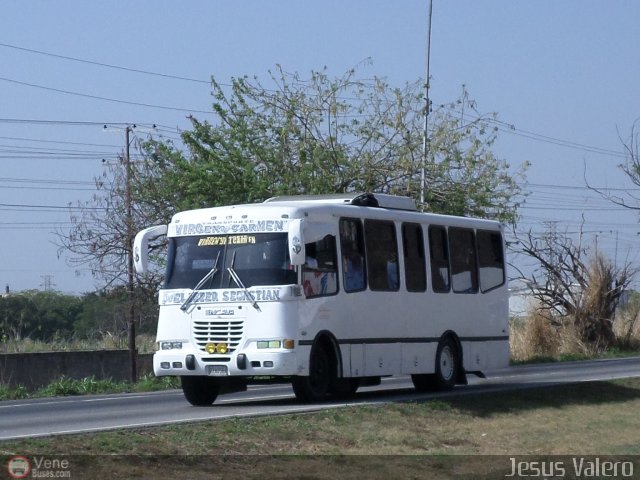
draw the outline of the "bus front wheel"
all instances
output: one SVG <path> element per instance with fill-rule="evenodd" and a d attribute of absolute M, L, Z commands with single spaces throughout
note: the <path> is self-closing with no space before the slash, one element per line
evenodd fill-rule
<path fill-rule="evenodd" d="M 184 395 L 188 402 L 194 406 L 211 406 L 216 399 L 220 391 L 220 384 L 213 378 L 201 376 L 181 376 L 181 384 Z"/>
<path fill-rule="evenodd" d="M 334 380 L 335 375 L 333 372 L 331 359 L 326 347 L 320 344 L 316 344 L 312 349 L 310 357 L 309 372 L 309 376 L 301 376 L 293 377 L 292 382 L 292 386 L 297 399 L 303 402 L 308 403 L 323 401 L 329 392 Z"/>

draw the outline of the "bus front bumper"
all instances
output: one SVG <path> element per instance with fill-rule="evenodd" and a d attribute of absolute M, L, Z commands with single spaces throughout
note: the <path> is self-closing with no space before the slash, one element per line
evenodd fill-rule
<path fill-rule="evenodd" d="M 255 351 L 244 353 L 235 353 L 230 356 L 221 356 L 209 355 L 199 352 L 159 351 L 154 354 L 153 360 L 154 374 L 158 376 L 213 376 L 218 377 L 241 376 L 289 376 L 297 374 L 297 365 L 295 351 L 289 350 L 280 352 L 259 352 Z"/>

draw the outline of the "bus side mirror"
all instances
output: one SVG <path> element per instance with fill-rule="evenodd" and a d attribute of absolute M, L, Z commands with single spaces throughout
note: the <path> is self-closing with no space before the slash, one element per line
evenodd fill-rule
<path fill-rule="evenodd" d="M 305 245 L 303 233 L 304 223 L 304 219 L 293 219 L 289 225 L 288 240 L 290 260 L 292 265 L 302 265 L 306 263 L 305 249 Z"/>
<path fill-rule="evenodd" d="M 161 225 L 148 228 L 139 232 L 135 237 L 133 247 L 133 254 L 134 266 L 137 273 L 141 275 L 147 273 L 149 269 L 149 241 L 153 240 L 161 236 L 166 235 L 168 229 L 167 225 Z"/>

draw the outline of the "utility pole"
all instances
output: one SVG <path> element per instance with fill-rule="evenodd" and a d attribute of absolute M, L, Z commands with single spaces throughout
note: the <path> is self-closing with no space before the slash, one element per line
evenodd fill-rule
<path fill-rule="evenodd" d="M 125 127 L 125 151 L 124 160 L 126 172 L 125 183 L 126 230 L 127 274 L 127 292 L 128 314 L 127 318 L 128 334 L 128 342 L 130 373 L 130 379 L 133 384 L 137 381 L 137 358 L 136 339 L 135 320 L 134 287 L 133 252 L 133 223 L 132 206 L 131 183 L 130 139 L 131 126 Z"/>
<path fill-rule="evenodd" d="M 426 57 L 425 91 L 425 109 L 424 120 L 423 143 L 423 153 L 421 173 L 420 198 L 421 209 L 424 211 L 426 181 L 426 174 L 425 170 L 428 159 L 429 146 L 428 129 L 428 117 L 430 112 L 431 104 L 429 96 L 430 80 L 430 47 L 431 35 L 432 13 L 432 0 L 429 0 L 428 11 L 428 27 L 427 34 Z"/>
<path fill-rule="evenodd" d="M 41 276 L 43 279 L 43 283 L 40 285 L 45 289 L 43 290 L 48 292 L 53 290 L 53 288 L 55 285 L 53 282 L 53 275 L 43 275 Z"/>

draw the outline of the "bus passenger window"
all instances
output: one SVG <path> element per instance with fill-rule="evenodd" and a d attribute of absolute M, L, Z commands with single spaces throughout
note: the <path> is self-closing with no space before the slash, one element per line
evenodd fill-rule
<path fill-rule="evenodd" d="M 368 278 L 370 289 L 376 291 L 397 291 L 399 288 L 399 273 L 396 232 L 394 223 L 390 221 L 372 220 L 365 220 L 365 236 L 368 271 Z"/>
<path fill-rule="evenodd" d="M 327 235 L 322 239 L 315 242 L 306 243 L 305 248 L 307 259 L 305 264 L 302 268 L 302 282 L 305 295 L 307 298 L 320 296 L 331 295 L 337 293 L 337 276 L 336 245 L 335 236 Z"/>
<path fill-rule="evenodd" d="M 476 293 L 478 290 L 478 276 L 476 256 L 475 237 L 473 229 L 449 228 L 449 237 L 451 257 L 451 274 L 453 291 L 457 293 Z"/>
<path fill-rule="evenodd" d="M 437 293 L 446 293 L 450 291 L 449 270 L 449 257 L 447 237 L 447 232 L 445 227 L 437 226 L 430 226 L 428 231 L 429 239 L 429 245 L 431 269 L 432 287 L 433 291 Z"/>
<path fill-rule="evenodd" d="M 483 293 L 498 287 L 505 283 L 505 270 L 504 265 L 503 242 L 500 232 L 492 231 L 484 231 L 478 230 L 477 235 L 480 283 L 481 290 Z"/>
<path fill-rule="evenodd" d="M 423 233 L 421 225 L 417 224 L 403 224 L 402 229 L 404 259 L 405 279 L 407 291 L 414 292 L 424 292 L 426 289 L 426 277 L 424 247 Z"/>
<path fill-rule="evenodd" d="M 362 225 L 360 221 L 356 219 L 340 219 L 340 240 L 341 246 L 344 289 L 347 292 L 363 291 L 366 287 L 366 267 L 364 259 L 364 247 Z"/>

